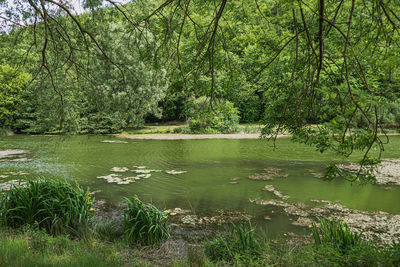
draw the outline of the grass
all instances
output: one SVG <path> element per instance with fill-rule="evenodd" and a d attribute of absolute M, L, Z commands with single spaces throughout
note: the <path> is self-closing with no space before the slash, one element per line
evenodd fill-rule
<path fill-rule="evenodd" d="M 258 238 L 255 234 L 255 228 L 251 224 L 249 220 L 247 224 L 242 223 L 237 225 L 232 224 L 232 229 L 230 235 L 226 237 L 218 237 L 210 241 L 204 242 L 205 254 L 214 262 L 224 261 L 231 262 L 238 258 L 242 258 L 251 259 L 257 257 L 261 255 L 261 249 L 258 240 Z"/>
<path fill-rule="evenodd" d="M 38 179 L 29 181 L 25 185 L 17 185 L 0 195 L 0 216 L 1 224 L 14 228 L 19 228 L 28 225 L 36 225 L 39 229 L 43 229 L 52 234 L 59 234 L 63 233 L 67 234 L 78 235 L 86 231 L 89 225 L 93 215 L 92 202 L 90 191 L 82 189 L 78 186 L 74 186 L 64 181 Z"/>
<path fill-rule="evenodd" d="M 238 266 L 385 266 L 400 266 L 400 243 L 386 246 L 379 246 L 370 242 L 362 242 L 349 248 L 343 252 L 337 249 L 331 242 L 323 243 L 317 246 L 313 243 L 303 244 L 303 239 L 299 241 L 291 239 L 269 240 L 261 241 L 254 233 L 250 224 L 234 226 L 231 233 L 227 236 L 224 243 L 215 242 L 218 246 L 213 247 L 214 252 L 222 248 L 228 254 L 233 252 L 230 258 L 220 257 L 216 259 L 212 258 L 207 250 L 207 245 L 202 246 L 196 245 L 188 247 L 188 255 L 184 258 L 173 258 L 165 259 L 165 251 L 158 247 L 153 247 L 151 254 L 139 247 L 128 246 L 122 239 L 106 241 L 98 236 L 93 236 L 87 239 L 73 239 L 69 236 L 63 235 L 51 236 L 44 230 L 39 230 L 32 226 L 24 227 L 17 230 L 0 226 L 0 266 L 116 266 Z M 161 262 L 157 255 L 163 256 Z M 225 250 L 228 246 L 230 251 Z M 257 243 L 252 242 L 256 239 Z"/>
<path fill-rule="evenodd" d="M 55 236 L 49 235 L 44 231 L 27 229 L 18 232 L 14 230 L 8 230 L 3 227 L 0 231 L 0 266 L 16 266 L 20 267 L 41 266 L 74 266 L 78 267 L 95 266 L 99 267 L 104 266 L 150 266 L 145 260 L 140 258 L 139 253 L 135 251 L 127 251 L 123 244 L 117 243 L 110 243 L 95 239 L 85 240 L 71 240 L 68 236 L 62 235 Z"/>
<path fill-rule="evenodd" d="M 318 228 L 315 223 L 313 223 L 312 231 L 315 244 L 318 246 L 325 245 L 330 245 L 342 252 L 344 252 L 354 247 L 359 246 L 362 242 L 361 238 L 362 234 L 361 233 L 357 234 L 353 233 L 349 228 L 347 224 L 335 219 L 329 220 L 321 218 L 320 221 L 320 228 Z"/>
<path fill-rule="evenodd" d="M 168 216 L 151 204 L 143 204 L 136 195 L 130 198 L 125 198 L 125 202 L 127 207 L 123 210 L 124 214 L 124 231 L 126 240 L 130 243 L 139 243 L 147 245 L 153 245 L 170 238 L 170 230 L 167 222 Z"/>

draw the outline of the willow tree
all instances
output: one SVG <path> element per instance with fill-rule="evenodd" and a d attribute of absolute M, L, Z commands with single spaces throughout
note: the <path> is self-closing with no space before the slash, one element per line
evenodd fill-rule
<path fill-rule="evenodd" d="M 74 54 L 78 51 L 88 54 L 94 54 L 109 64 L 124 77 L 129 68 L 124 65 L 123 58 L 117 59 L 105 46 L 90 29 L 92 23 L 101 23 L 101 10 L 112 8 L 125 21 L 121 34 L 134 37 L 138 49 L 149 42 L 148 32 L 157 31 L 154 59 L 161 59 L 160 64 L 169 66 L 168 70 L 181 79 L 182 90 L 189 91 L 201 89 L 209 96 L 211 110 L 218 91 L 216 83 L 221 76 L 219 69 L 239 73 L 231 54 L 240 50 L 240 44 L 234 41 L 237 31 L 253 32 L 255 16 L 265 39 L 254 37 L 256 49 L 247 65 L 243 64 L 246 80 L 254 84 L 268 96 L 263 136 L 274 140 L 282 130 L 291 133 L 294 139 L 314 146 L 322 152 L 330 149 L 348 157 L 355 149 L 365 151 L 360 167 L 376 162 L 368 157 L 374 149 L 379 152 L 371 154 L 378 160 L 388 140 L 383 127 L 383 113 L 391 98 L 398 98 L 398 88 L 392 85 L 399 82 L 399 46 L 400 2 L 391 0 L 233 0 L 206 1 L 174 0 L 136 1 L 123 5 L 110 0 L 88 0 L 83 3 L 90 18 L 83 23 L 72 1 L 50 0 L 20 0 L 15 4 L 7 6 L 0 19 L 26 31 L 33 36 L 31 45 L 39 55 L 38 64 L 38 73 L 44 73 L 63 105 L 63 94 L 57 90 L 54 80 L 54 66 L 49 64 L 49 52 L 52 46 L 56 51 L 59 44 L 65 46 L 63 61 L 67 64 L 84 69 L 89 76 L 93 69 L 75 63 Z M 66 22 L 74 26 L 74 32 L 67 31 Z M 241 25 L 235 25 L 236 18 L 241 18 Z M 32 79 L 36 79 L 41 76 L 37 74 Z M 29 48 L 26 53 L 34 51 Z M 127 82 L 123 77 L 121 83 Z"/>

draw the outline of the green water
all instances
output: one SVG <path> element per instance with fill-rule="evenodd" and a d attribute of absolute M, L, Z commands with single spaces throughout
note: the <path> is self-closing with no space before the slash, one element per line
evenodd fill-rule
<path fill-rule="evenodd" d="M 145 201 L 151 201 L 161 208 L 173 208 L 177 207 L 194 210 L 199 216 L 207 216 L 215 214 L 220 210 L 231 211 L 244 211 L 253 216 L 260 226 L 273 235 L 288 231 L 304 231 L 297 227 L 290 225 L 290 218 L 280 212 L 278 207 L 260 206 L 250 203 L 249 199 L 260 198 L 267 200 L 276 198 L 273 194 L 262 190 L 265 185 L 271 184 L 284 194 L 290 196 L 289 202 L 302 202 L 311 205 L 310 199 L 322 199 L 336 201 L 352 209 L 367 210 L 378 210 L 394 213 L 400 213 L 400 186 L 391 186 L 389 191 L 386 186 L 353 184 L 339 179 L 329 182 L 313 177 L 308 170 L 321 172 L 328 161 L 340 162 L 345 160 L 330 153 L 319 154 L 314 148 L 295 143 L 286 138 L 278 140 L 276 150 L 264 140 L 176 140 L 172 141 L 150 140 L 126 140 L 127 144 L 100 142 L 113 137 L 101 136 L 12 136 L 0 138 L 0 150 L 11 148 L 32 150 L 29 156 L 37 159 L 30 162 L 0 162 L 0 174 L 11 171 L 25 171 L 31 174 L 20 178 L 27 179 L 34 177 L 58 177 L 77 182 L 85 186 L 89 186 L 92 191 L 102 190 L 96 194 L 96 199 L 105 199 L 112 203 L 119 203 L 124 196 L 136 194 Z M 171 175 L 164 172 L 152 173 L 152 178 L 144 179 L 128 185 L 109 184 L 104 180 L 95 177 L 112 173 L 110 169 L 115 166 L 133 169 L 133 165 L 145 165 L 151 169 L 168 170 L 184 170 L 188 173 Z M 273 181 L 258 181 L 247 179 L 249 175 L 260 172 L 267 167 L 279 168 L 289 175 L 287 178 L 277 178 Z M 391 158 L 400 158 L 400 136 L 392 137 L 382 157 Z M 240 178 L 237 185 L 228 183 L 232 177 Z M 271 216 L 272 221 L 263 221 L 265 215 Z M 350 160 L 358 160 L 360 155 L 354 154 Z M 14 176 L 0 180 L 14 179 Z"/>

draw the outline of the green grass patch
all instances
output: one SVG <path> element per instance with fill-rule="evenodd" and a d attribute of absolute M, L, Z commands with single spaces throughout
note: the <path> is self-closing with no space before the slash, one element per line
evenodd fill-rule
<path fill-rule="evenodd" d="M 37 230 L 27 227 L 18 232 L 5 229 L 0 229 L 0 266 L 16 266 L 20 267 L 29 266 L 63 266 L 67 267 L 74 266 L 78 267 L 95 266 L 99 267 L 104 266 L 151 266 L 138 256 L 138 251 L 130 251 L 121 243 L 107 243 L 97 239 L 72 240 L 67 236 L 63 235 L 53 236 L 48 234 L 43 230 Z"/>
<path fill-rule="evenodd" d="M 29 181 L 24 185 L 15 185 L 8 191 L 3 192 L 0 197 L 0 219 L 2 225 L 17 228 L 28 225 L 36 225 L 39 229 L 43 229 L 51 234 L 69 234 L 77 236 L 86 232 L 90 223 L 94 213 L 92 207 L 93 200 L 89 191 L 83 189 L 78 186 L 72 186 L 69 182 L 63 181 L 38 179 Z"/>
<path fill-rule="evenodd" d="M 232 229 L 230 233 L 227 237 L 218 237 L 210 241 L 204 242 L 205 253 L 213 262 L 217 262 L 222 261 L 231 262 L 237 259 L 244 259 L 249 260 L 261 256 L 261 249 L 258 238 L 255 234 L 255 228 L 251 224 L 249 220 L 247 224 L 243 223 L 238 225 L 232 224 Z"/>
<path fill-rule="evenodd" d="M 351 231 L 347 224 L 335 219 L 329 220 L 321 218 L 320 221 L 320 227 L 318 228 L 314 222 L 312 229 L 314 241 L 317 246 L 324 245 L 330 245 L 332 246 L 341 252 L 344 252 L 354 247 L 358 246 L 362 243 L 361 238 L 362 233 L 356 234 Z"/>
<path fill-rule="evenodd" d="M 170 230 L 167 222 L 168 216 L 151 204 L 145 204 L 141 202 L 137 196 L 134 196 L 129 198 L 125 198 L 126 207 L 123 211 L 124 213 L 124 231 L 126 240 L 130 243 L 139 243 L 147 245 L 153 245 L 170 238 Z"/>

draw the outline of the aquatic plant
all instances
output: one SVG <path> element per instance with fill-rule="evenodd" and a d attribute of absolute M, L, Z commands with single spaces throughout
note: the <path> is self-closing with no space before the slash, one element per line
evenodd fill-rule
<path fill-rule="evenodd" d="M 38 179 L 29 181 L 24 185 L 13 185 L 11 189 L 0 194 L 0 220 L 1 224 L 14 228 L 18 228 L 27 225 L 37 225 L 38 229 L 43 229 L 52 234 L 58 234 L 63 233 L 77 235 L 83 230 L 87 228 L 92 217 L 94 209 L 92 207 L 93 200 L 90 192 L 77 186 L 73 186 L 69 183 L 64 181 Z"/>
<path fill-rule="evenodd" d="M 145 204 L 136 196 L 125 198 L 126 207 L 123 211 L 124 223 L 124 229 L 125 237 L 128 243 L 133 243 L 138 242 L 147 245 L 153 245 L 169 238 L 170 232 L 167 221 L 168 216 L 151 204 Z"/>
<path fill-rule="evenodd" d="M 362 241 L 361 238 L 362 233 L 356 234 L 351 231 L 346 223 L 344 223 L 340 220 L 335 219 L 329 220 L 323 218 L 319 219 L 320 223 L 320 227 L 319 230 L 315 223 L 312 224 L 312 230 L 314 241 L 317 246 L 322 245 L 331 245 L 342 252 L 349 250 L 361 244 Z"/>
<path fill-rule="evenodd" d="M 233 261 L 234 258 L 239 257 L 251 258 L 255 256 L 259 256 L 261 253 L 260 245 L 255 234 L 255 228 L 251 224 L 250 220 L 248 220 L 247 224 L 243 223 L 237 225 L 232 222 L 232 229 L 230 233 L 227 237 L 218 237 L 210 241 L 204 242 L 205 254 L 213 261 Z"/>

